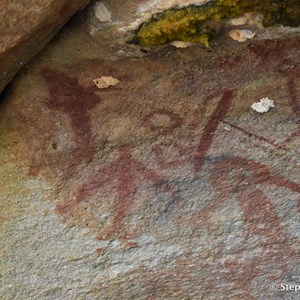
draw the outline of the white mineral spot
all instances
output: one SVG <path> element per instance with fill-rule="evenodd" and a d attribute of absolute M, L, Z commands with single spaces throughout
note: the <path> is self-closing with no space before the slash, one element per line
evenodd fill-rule
<path fill-rule="evenodd" d="M 174 41 L 169 44 L 177 48 L 187 48 L 187 47 L 192 45 L 192 43 L 188 42 L 178 41 Z"/>
<path fill-rule="evenodd" d="M 96 18 L 101 22 L 111 22 L 111 13 L 105 5 L 104 3 L 98 2 L 95 5 L 94 9 Z"/>
<path fill-rule="evenodd" d="M 114 86 L 119 83 L 119 80 L 109 76 L 102 76 L 99 78 L 92 79 L 95 84 L 99 89 L 108 88 L 110 86 Z"/>
<path fill-rule="evenodd" d="M 248 39 L 252 39 L 255 35 L 255 33 L 250 30 L 246 29 L 241 30 L 237 29 L 234 29 L 229 32 L 229 36 L 234 40 L 238 41 L 239 42 L 244 42 Z"/>
<path fill-rule="evenodd" d="M 269 99 L 268 97 L 263 97 L 265 98 L 260 99 L 260 102 L 253 103 L 251 106 L 252 109 L 260 113 L 264 113 L 269 111 L 269 109 L 275 107 L 274 102 L 274 101 Z"/>

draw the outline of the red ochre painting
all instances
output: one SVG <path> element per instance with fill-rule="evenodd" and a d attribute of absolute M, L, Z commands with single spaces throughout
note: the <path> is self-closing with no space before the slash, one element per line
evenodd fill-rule
<path fill-rule="evenodd" d="M 235 53 L 225 56 L 221 53 L 214 54 L 210 67 L 209 76 L 207 61 L 192 54 L 181 60 L 173 52 L 165 59 L 154 53 L 140 65 L 138 60 L 114 62 L 115 66 L 109 68 L 101 61 L 84 61 L 81 69 L 69 65 L 59 70 L 52 66 L 44 66 L 35 74 L 46 91 L 40 104 L 41 117 L 51 120 L 49 131 L 45 134 L 37 118 L 32 129 L 40 133 L 41 142 L 32 142 L 32 151 L 36 153 L 28 169 L 29 176 L 42 178 L 50 183 L 57 175 L 62 180 L 54 189 L 55 212 L 66 224 L 90 228 L 98 240 L 119 240 L 138 248 L 137 238 L 154 233 L 158 238 L 168 234 L 175 236 L 183 231 L 191 239 L 197 239 L 204 235 L 215 241 L 213 246 L 206 245 L 207 256 L 212 255 L 217 259 L 226 246 L 218 236 L 223 227 L 240 222 L 240 241 L 236 247 L 236 251 L 245 252 L 254 237 L 260 252 L 250 258 L 226 262 L 219 267 L 217 260 L 209 267 L 201 260 L 204 268 L 221 268 L 226 272 L 222 276 L 242 288 L 241 295 L 250 299 L 251 282 L 264 272 L 258 267 L 264 263 L 276 266 L 286 275 L 291 268 L 290 261 L 283 258 L 292 256 L 298 262 L 299 250 L 288 245 L 298 237 L 288 235 L 288 225 L 283 226 L 277 208 L 281 201 L 269 195 L 285 193 L 291 196 L 290 204 L 286 206 L 295 214 L 299 214 L 300 204 L 300 194 L 299 171 L 281 173 L 277 171 L 285 166 L 299 167 L 299 149 L 291 150 L 289 146 L 299 135 L 299 90 L 300 63 L 295 52 L 300 56 L 300 39 L 280 41 L 266 41 L 245 46 L 244 52 Z M 277 107 L 267 115 L 259 115 L 249 108 L 252 103 L 269 94 L 278 98 Z M 118 85 L 100 91 L 92 82 L 100 75 L 112 76 L 120 81 Z M 275 113 L 279 120 L 278 135 L 272 136 L 274 129 L 268 127 Z M 222 220 L 222 212 L 231 201 L 237 211 L 236 215 L 229 213 Z M 64 126 L 70 128 L 72 133 L 65 138 L 72 143 L 69 147 L 63 148 Z M 155 286 L 164 283 L 155 281 L 161 274 L 149 272 L 147 280 Z M 188 279 L 190 266 L 178 270 L 181 277 Z M 284 122 L 293 122 L 294 128 L 284 134 Z M 269 273 L 268 280 L 276 281 L 279 276 Z M 188 263 L 197 262 L 197 256 L 191 256 Z M 249 115 L 258 122 L 247 123 Z M 24 114 L 20 111 L 17 116 L 21 121 Z M 178 258 L 179 265 L 184 265 L 183 258 Z M 260 72 L 264 72 L 264 78 L 260 77 Z M 243 78 L 235 74 L 244 74 Z"/>
<path fill-rule="evenodd" d="M 138 145 L 124 143 L 114 149 L 114 157 L 105 163 L 99 163 L 99 167 L 94 164 L 90 173 L 74 191 L 70 191 L 72 197 L 60 200 L 56 207 L 56 212 L 66 220 L 70 217 L 74 222 L 84 214 L 78 207 L 97 201 L 106 202 L 111 208 L 111 215 L 105 224 L 96 224 L 98 238 L 110 239 L 126 236 L 128 232 L 122 228 L 130 219 L 130 215 L 138 201 L 137 190 L 157 189 L 175 200 L 177 207 L 184 205 L 185 201 L 172 177 L 168 177 L 168 173 L 176 172 L 176 177 L 185 177 L 185 170 L 181 174 L 180 169 L 189 169 L 188 177 L 199 177 L 204 167 L 210 170 L 209 181 L 214 190 L 214 197 L 193 218 L 199 218 L 195 230 L 203 226 L 210 228 L 209 215 L 234 194 L 237 202 L 244 214 L 246 224 L 252 225 L 250 232 L 257 230 L 252 227 L 258 222 L 251 222 L 255 209 L 262 213 L 266 208 L 277 221 L 274 205 L 257 185 L 262 183 L 288 189 L 299 194 L 300 185 L 277 174 L 273 174 L 266 164 L 244 157 L 241 152 L 214 156 L 210 151 L 219 127 L 227 125 L 241 134 L 259 143 L 269 145 L 271 151 L 285 150 L 285 143 L 275 143 L 262 135 L 254 133 L 249 130 L 230 123 L 229 116 L 237 91 L 229 86 L 197 97 L 196 105 L 188 117 L 162 102 L 158 108 L 144 114 L 137 125 L 158 137 L 156 141 L 147 145 L 151 160 L 135 158 L 135 149 Z M 97 144 L 90 117 L 90 112 L 96 106 L 102 106 L 102 94 L 109 93 L 108 89 L 100 92 L 95 86 L 83 87 L 75 77 L 69 77 L 66 73 L 49 68 L 43 68 L 39 74 L 46 84 L 49 94 L 44 103 L 48 109 L 63 115 L 69 119 L 75 146 L 71 153 L 72 157 L 61 165 L 64 179 L 78 176 L 82 168 L 90 163 L 97 152 Z M 285 77 L 287 100 L 295 115 L 299 117 L 299 105 L 295 82 L 299 73 L 298 65 L 283 73 L 282 66 L 288 62 L 284 55 L 288 56 L 288 45 L 282 45 L 278 42 L 268 41 L 262 46 L 251 45 L 247 47 L 257 56 L 262 58 L 262 64 L 256 65 L 257 69 L 266 68 L 267 61 L 276 56 L 276 70 L 277 76 Z M 110 191 L 110 195 L 99 197 L 95 196 L 105 187 Z M 218 66 L 228 66 L 222 54 L 217 61 Z M 133 81 L 128 74 L 121 74 L 128 83 Z M 268 218 L 258 218 L 259 222 L 268 223 Z M 168 149 L 171 156 L 165 155 L 163 149 Z M 117 94 L 122 93 L 122 86 L 118 86 Z M 228 173 L 234 174 L 229 184 Z M 291 139 L 298 132 L 294 132 L 287 138 Z M 276 232 L 280 233 L 280 225 L 277 220 L 278 226 Z M 134 228 L 130 236 L 135 237 Z M 232 61 L 229 68 L 235 68 Z M 140 86 L 137 92 L 143 94 Z M 109 87 L 112 95 L 114 87 Z M 36 168 L 34 163 L 30 172 Z M 206 112 L 208 105 L 211 112 Z M 170 85 L 174 82 L 171 78 Z M 201 84 L 201 81 L 193 84 Z M 176 219 L 176 214 L 172 217 Z"/>

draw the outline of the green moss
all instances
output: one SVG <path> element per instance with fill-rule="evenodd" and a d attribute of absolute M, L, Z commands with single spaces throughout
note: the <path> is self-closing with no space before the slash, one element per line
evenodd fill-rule
<path fill-rule="evenodd" d="M 155 15 L 150 22 L 142 25 L 138 31 L 136 37 L 136 42 L 145 45 L 162 45 L 177 40 L 191 42 L 200 42 L 208 47 L 209 41 L 218 33 L 218 21 L 239 16 L 247 12 L 254 12 L 263 14 L 263 22 L 264 26 L 271 26 L 277 24 L 281 24 L 287 26 L 298 26 L 300 23 L 300 9 L 299 0 L 217 0 L 203 6 L 191 6 L 186 8 L 175 10 L 169 10 L 160 14 Z"/>

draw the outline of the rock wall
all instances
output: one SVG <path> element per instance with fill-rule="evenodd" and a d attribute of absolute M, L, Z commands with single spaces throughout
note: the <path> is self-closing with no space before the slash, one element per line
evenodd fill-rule
<path fill-rule="evenodd" d="M 58 31 L 75 12 L 83 8 L 88 2 L 88 0 L 64 0 L 60 1 L 52 0 L 28 0 L 24 1 L 12 0 L 4 0 L 0 2 L 0 34 L 1 38 L 0 47 L 0 93 L 20 68 L 26 64 Z"/>

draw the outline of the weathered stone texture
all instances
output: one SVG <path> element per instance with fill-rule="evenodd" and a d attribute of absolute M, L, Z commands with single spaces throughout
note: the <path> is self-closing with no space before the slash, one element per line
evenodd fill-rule
<path fill-rule="evenodd" d="M 300 168 L 299 151 L 300 39 L 298 35 L 279 40 L 255 40 L 241 44 L 226 39 L 226 47 L 218 40 L 209 51 L 198 45 L 182 49 L 169 46 L 151 50 L 112 45 L 110 33 L 102 32 L 102 40 L 88 35 L 88 22 L 66 27 L 15 79 L 0 103 L 0 231 L 0 298 L 4 300 L 74 300 L 90 300 L 223 299 L 299 299 L 299 291 L 280 291 L 280 284 L 300 284 L 300 225 L 299 220 Z M 275 100 L 275 107 L 265 114 L 260 114 L 251 109 L 251 105 L 263 97 Z M 98 89 L 93 80 L 102 76 L 110 76 L 119 80 L 116 85 Z"/>
<path fill-rule="evenodd" d="M 20 68 L 30 60 L 57 32 L 74 13 L 85 6 L 89 0 L 64 0 L 60 1 L 52 0 L 28 0 L 24 1 L 12 0 L 2 0 L 0 3 L 0 34 L 1 38 L 0 45 L 0 92 L 12 78 Z"/>

